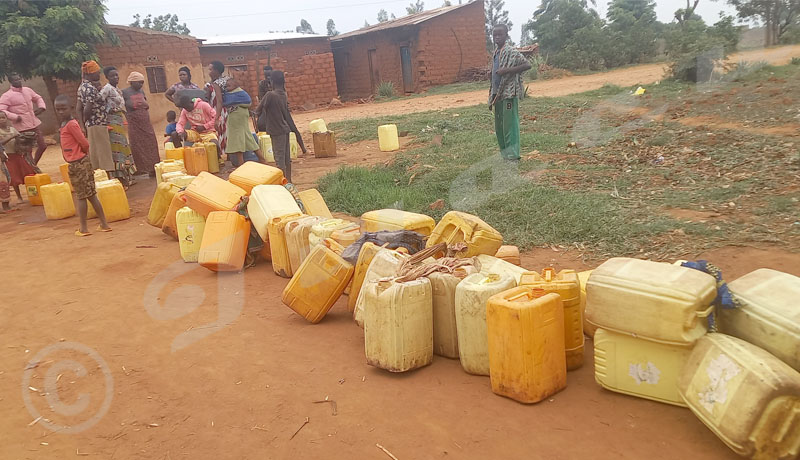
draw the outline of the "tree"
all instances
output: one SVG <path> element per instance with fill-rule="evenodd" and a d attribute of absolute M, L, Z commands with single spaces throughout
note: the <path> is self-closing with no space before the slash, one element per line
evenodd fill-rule
<path fill-rule="evenodd" d="M 134 22 L 130 24 L 131 27 L 135 27 L 173 33 L 184 35 L 189 35 L 190 31 L 185 23 L 180 24 L 177 14 L 171 14 L 161 15 L 154 17 L 149 14 L 142 20 L 139 14 L 134 14 Z"/>
<path fill-rule="evenodd" d="M 452 6 L 452 4 L 450 0 L 444 0 L 442 7 L 448 7 Z"/>
<path fill-rule="evenodd" d="M 604 39 L 599 43 L 589 43 L 585 41 L 587 36 L 591 36 L 595 39 L 603 38 L 602 34 L 604 22 L 594 10 L 589 8 L 588 0 L 542 0 L 542 4 L 535 12 L 533 17 L 525 26 L 526 30 L 533 31 L 533 35 L 539 44 L 541 54 L 548 56 L 548 62 L 554 66 L 570 69 L 576 69 L 581 68 L 581 62 L 591 62 L 593 66 L 601 65 L 602 56 L 596 56 L 590 57 L 583 54 L 584 48 L 592 47 L 593 52 L 614 53 L 613 47 Z"/>
<path fill-rule="evenodd" d="M 654 0 L 612 0 L 609 4 L 607 15 L 608 25 L 608 32 L 617 52 L 613 57 L 614 61 L 607 63 L 610 67 L 643 62 L 655 56 L 657 50 L 658 24 Z"/>
<path fill-rule="evenodd" d="M 337 36 L 339 33 L 337 29 L 336 28 L 335 23 L 333 19 L 329 19 L 327 22 L 326 26 L 327 30 L 327 35 L 330 36 Z"/>
<path fill-rule="evenodd" d="M 378 22 L 381 23 L 386 22 L 389 20 L 388 13 L 385 9 L 381 9 L 378 13 L 377 18 Z"/>
<path fill-rule="evenodd" d="M 492 34 L 493 28 L 499 24 L 505 24 L 511 30 L 513 24 L 508 17 L 508 11 L 504 9 L 505 4 L 504 0 L 485 0 L 485 29 L 487 50 L 492 51 L 494 47 L 493 43 Z"/>
<path fill-rule="evenodd" d="M 694 17 L 694 13 L 699 3 L 699 0 L 694 0 L 694 4 L 691 4 L 691 0 L 686 0 L 686 8 L 677 10 L 674 15 L 677 21 L 682 25 L 686 22 L 690 20 Z"/>
<path fill-rule="evenodd" d="M 707 26 L 699 16 L 693 15 L 679 23 L 669 25 L 666 35 L 667 54 L 671 62 L 670 73 L 673 78 L 681 80 L 696 82 L 707 82 L 711 77 L 716 65 L 724 60 L 729 53 L 735 50 L 739 36 L 738 30 L 734 23 L 734 17 L 722 15 L 719 21 L 711 27 Z"/>
<path fill-rule="evenodd" d="M 362 28 L 366 28 L 371 26 L 370 25 L 366 19 Z"/>
<path fill-rule="evenodd" d="M 116 36 L 105 30 L 106 23 L 104 15 L 107 10 L 102 0 L 52 0 L 48 1 L 30 1 L 0 2 L 0 75 L 6 76 L 15 71 L 25 78 L 41 76 L 46 84 L 51 102 L 59 92 L 55 78 L 65 80 L 79 80 L 81 76 L 81 62 L 98 58 L 94 46 L 105 41 L 116 42 Z"/>
<path fill-rule="evenodd" d="M 296 32 L 304 34 L 315 34 L 315 33 L 312 27 L 308 21 L 304 19 L 301 19 L 300 25 L 296 27 Z"/>
<path fill-rule="evenodd" d="M 739 18 L 746 20 L 754 19 L 763 24 L 765 28 L 765 45 L 770 46 L 778 44 L 786 33 L 795 26 L 800 15 L 800 0 L 728 0 L 727 3 L 735 7 Z"/>
<path fill-rule="evenodd" d="M 420 0 L 417 0 L 416 3 L 412 3 L 407 7 L 406 8 L 407 14 L 410 15 L 423 12 L 424 10 L 424 1 Z"/>

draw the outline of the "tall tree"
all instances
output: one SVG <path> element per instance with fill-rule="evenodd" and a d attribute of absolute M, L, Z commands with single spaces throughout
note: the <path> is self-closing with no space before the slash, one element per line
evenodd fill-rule
<path fill-rule="evenodd" d="M 607 15 L 609 33 L 617 51 L 614 55 L 616 62 L 608 63 L 609 67 L 642 62 L 656 55 L 658 32 L 659 26 L 655 9 L 655 2 L 651 0 L 613 0 L 609 3 Z"/>
<path fill-rule="evenodd" d="M 505 24 L 510 30 L 513 24 L 509 19 L 508 11 L 504 9 L 505 5 L 504 0 L 485 0 L 485 30 L 487 50 L 492 51 L 494 47 L 493 43 L 492 34 L 493 28 L 499 24 Z"/>
<path fill-rule="evenodd" d="M 686 8 L 679 9 L 675 12 L 674 16 L 679 23 L 683 25 L 688 21 L 692 19 L 695 11 L 699 3 L 699 0 L 694 0 L 693 5 L 691 0 L 686 0 Z"/>
<path fill-rule="evenodd" d="M 788 31 L 795 26 L 800 15 L 800 0 L 728 0 L 727 3 L 735 7 L 739 18 L 748 20 L 754 19 L 763 24 L 765 28 L 765 45 L 770 46 L 778 44 L 781 38 Z"/>
<path fill-rule="evenodd" d="M 335 23 L 333 19 L 329 19 L 326 24 L 327 31 L 327 35 L 330 36 L 337 36 L 339 33 L 336 27 Z"/>
<path fill-rule="evenodd" d="M 417 0 L 416 3 L 412 3 L 407 7 L 406 8 L 407 14 L 410 15 L 423 12 L 424 10 L 424 1 L 420 0 Z"/>
<path fill-rule="evenodd" d="M 130 26 L 166 32 L 175 33 L 183 35 L 189 35 L 190 31 L 185 23 L 179 23 L 179 19 L 177 14 L 170 14 L 155 16 L 148 14 L 143 20 L 139 14 L 133 15 L 134 21 Z"/>
<path fill-rule="evenodd" d="M 534 12 L 534 16 L 525 26 L 526 31 L 533 31 L 533 35 L 540 46 L 540 53 L 547 56 L 549 64 L 568 69 L 601 69 L 606 67 L 606 58 L 616 50 L 609 41 L 607 33 L 604 29 L 604 22 L 595 10 L 589 7 L 590 0 L 542 0 L 540 7 Z"/>
<path fill-rule="evenodd" d="M 46 1 L 0 1 L 0 76 L 6 76 L 15 71 L 24 77 L 41 76 L 46 84 L 52 102 L 57 94 L 58 88 L 55 78 L 66 80 L 79 80 L 81 76 L 81 63 L 86 60 L 97 59 L 95 45 L 107 41 L 115 42 L 116 37 L 105 30 L 106 23 L 104 15 L 107 10 L 102 0 L 51 0 Z"/>
<path fill-rule="evenodd" d="M 388 13 L 385 9 L 382 9 L 378 12 L 377 19 L 379 23 L 387 22 L 389 19 Z"/>
<path fill-rule="evenodd" d="M 452 6 L 452 4 L 450 0 L 444 0 L 442 7 L 448 7 Z"/>
<path fill-rule="evenodd" d="M 308 21 L 304 19 L 301 19 L 300 25 L 296 27 L 296 32 L 304 34 L 315 34 L 315 33 L 312 27 Z"/>
<path fill-rule="evenodd" d="M 366 19 L 362 28 L 366 28 L 371 26 L 370 25 Z"/>

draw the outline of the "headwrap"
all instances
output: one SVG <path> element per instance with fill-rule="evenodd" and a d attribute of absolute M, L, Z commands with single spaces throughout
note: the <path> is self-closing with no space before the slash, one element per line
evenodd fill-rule
<path fill-rule="evenodd" d="M 128 83 L 133 82 L 144 82 L 145 80 L 144 76 L 141 73 L 134 71 L 129 74 L 127 81 Z"/>
<path fill-rule="evenodd" d="M 82 73 L 86 74 L 90 74 L 95 73 L 100 71 L 101 69 L 97 62 L 93 60 L 89 60 L 91 61 L 87 61 L 83 62 L 81 67 Z"/>

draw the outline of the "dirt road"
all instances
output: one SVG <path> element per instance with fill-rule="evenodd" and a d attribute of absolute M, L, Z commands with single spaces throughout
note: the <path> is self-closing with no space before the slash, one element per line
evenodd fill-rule
<path fill-rule="evenodd" d="M 403 99 L 384 103 L 355 105 L 332 109 L 300 113 L 295 116 L 298 126 L 305 127 L 313 119 L 322 117 L 327 122 L 409 113 L 477 105 L 486 103 L 488 98 L 488 90 L 462 93 Z M 561 79 L 532 82 L 529 87 L 529 94 L 535 97 L 548 96 L 555 97 L 598 89 L 607 84 L 612 84 L 620 86 L 647 85 L 662 80 L 667 66 L 663 64 L 650 64 L 588 75 L 566 77 Z M 731 55 L 728 61 L 736 63 L 743 61 L 755 62 L 764 61 L 777 65 L 787 64 L 794 57 L 800 56 L 800 45 L 746 51 Z"/>

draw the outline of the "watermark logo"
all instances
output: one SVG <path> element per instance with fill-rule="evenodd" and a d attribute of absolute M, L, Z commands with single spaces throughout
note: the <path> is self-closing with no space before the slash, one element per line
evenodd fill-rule
<path fill-rule="evenodd" d="M 68 434 L 80 433 L 90 428 L 100 421 L 109 410 L 113 396 L 113 378 L 107 363 L 97 351 L 83 344 L 75 342 L 63 342 L 50 345 L 39 351 L 28 363 L 23 374 L 22 383 L 22 393 L 24 404 L 36 423 L 51 431 Z"/>
<path fill-rule="evenodd" d="M 510 191 L 529 183 L 519 173 L 519 162 L 505 160 L 495 153 L 472 165 L 458 175 L 452 183 L 449 192 L 449 201 L 454 209 L 466 212 L 476 212 L 479 207 L 496 196 Z"/>

